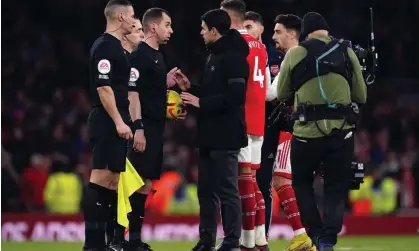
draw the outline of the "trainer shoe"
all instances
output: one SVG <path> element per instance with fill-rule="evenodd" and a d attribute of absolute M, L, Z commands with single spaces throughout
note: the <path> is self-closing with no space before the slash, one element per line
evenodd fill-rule
<path fill-rule="evenodd" d="M 312 248 L 312 242 L 308 235 L 305 233 L 304 233 L 294 237 L 291 241 L 290 245 L 284 250 L 286 251 L 310 251 Z"/>
<path fill-rule="evenodd" d="M 216 248 L 207 246 L 201 242 L 199 242 L 190 250 L 193 251 L 215 251 L 215 249 Z"/>
<path fill-rule="evenodd" d="M 270 250 L 268 246 L 269 245 L 266 245 L 262 246 L 256 246 L 256 249 L 259 251 L 270 251 Z"/>
<path fill-rule="evenodd" d="M 108 251 L 124 251 L 124 246 L 126 251 L 126 245 L 125 245 L 121 243 L 121 244 L 110 245 L 108 248 Z"/>
<path fill-rule="evenodd" d="M 310 250 L 311 251 L 318 251 L 317 247 L 313 244 Z"/>

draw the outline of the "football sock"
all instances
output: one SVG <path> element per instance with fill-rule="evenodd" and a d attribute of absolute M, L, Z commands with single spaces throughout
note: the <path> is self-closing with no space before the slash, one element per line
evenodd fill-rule
<path fill-rule="evenodd" d="M 288 220 L 289 220 L 294 231 L 295 236 L 306 232 L 301 222 L 299 210 L 295 196 L 294 190 L 290 184 L 286 184 L 288 185 L 281 186 L 277 191 L 279 197 L 284 211 L 287 216 Z"/>
<path fill-rule="evenodd" d="M 132 209 L 132 211 L 129 215 L 129 242 L 134 245 L 138 245 L 138 244 L 142 243 L 141 236 L 141 232 L 144 218 L 145 210 L 145 203 L 147 199 L 147 195 L 146 194 L 138 193 L 134 193 L 134 194 L 130 196 L 130 201 Z"/>
<path fill-rule="evenodd" d="M 254 231 L 255 226 L 256 202 L 255 195 L 252 178 L 252 174 L 248 173 L 240 174 L 238 179 L 238 183 L 243 214 L 242 225 L 243 229 L 242 236 L 242 245 L 248 248 L 253 248 L 255 245 L 255 229 Z"/>
<path fill-rule="evenodd" d="M 116 192 L 112 190 L 106 188 L 93 183 L 89 183 L 87 188 L 84 202 L 83 207 L 84 218 L 85 224 L 85 245 L 84 249 L 101 249 L 105 248 L 105 235 L 106 223 L 110 216 L 110 208 L 112 196 L 116 196 Z"/>
<path fill-rule="evenodd" d="M 255 193 L 255 197 L 257 205 L 256 207 L 255 222 L 255 237 L 256 245 L 261 246 L 267 245 L 265 229 L 265 202 L 262 194 L 256 181 L 256 177 L 252 177 L 252 180 Z"/>

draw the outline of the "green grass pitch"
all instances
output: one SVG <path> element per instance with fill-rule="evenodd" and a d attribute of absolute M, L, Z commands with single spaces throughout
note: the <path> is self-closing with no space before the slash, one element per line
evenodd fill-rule
<path fill-rule="evenodd" d="M 415 236 L 382 236 L 360 237 L 343 237 L 339 239 L 339 242 L 335 250 L 358 251 L 419 251 L 419 235 Z M 2 241 L 1 248 L 2 251 L 81 251 L 82 245 L 81 243 L 75 243 L 53 242 L 48 243 L 30 242 L 24 242 L 20 243 L 14 242 L 8 242 Z M 150 244 L 155 251 L 188 251 L 196 242 L 150 242 Z M 277 240 L 275 241 L 271 241 L 269 245 L 272 251 L 283 251 L 289 241 L 281 240 Z"/>

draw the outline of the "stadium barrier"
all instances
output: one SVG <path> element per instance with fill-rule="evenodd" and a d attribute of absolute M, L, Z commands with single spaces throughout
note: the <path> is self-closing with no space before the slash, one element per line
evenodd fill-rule
<path fill-rule="evenodd" d="M 2 241 L 56 241 L 79 242 L 83 241 L 84 237 L 84 223 L 81 215 L 65 216 L 45 214 L 43 213 L 29 213 L 25 214 L 2 214 Z M 393 216 L 371 217 L 359 217 L 347 216 L 342 230 L 341 235 L 415 235 L 419 234 L 419 217 L 399 217 Z M 154 215 L 150 215 L 146 217 L 143 233 L 144 240 L 151 241 L 192 240 L 198 240 L 198 225 L 199 221 L 198 217 L 166 217 Z M 285 218 L 277 217 L 273 219 L 270 235 L 270 239 L 290 239 L 293 235 L 292 229 Z M 220 225 L 219 226 L 219 234 L 223 233 Z"/>

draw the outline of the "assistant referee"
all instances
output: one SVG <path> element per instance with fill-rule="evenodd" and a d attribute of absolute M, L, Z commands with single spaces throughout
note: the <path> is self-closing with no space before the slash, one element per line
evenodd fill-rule
<path fill-rule="evenodd" d="M 116 203 L 116 194 L 119 178 L 119 173 L 125 170 L 125 165 L 127 140 L 133 137 L 131 129 L 127 124 L 130 120 L 128 105 L 128 84 L 130 67 L 121 44 L 122 37 L 132 32 L 134 21 L 134 11 L 130 2 L 125 0 L 110 0 L 104 11 L 107 22 L 106 32 L 95 41 L 90 52 L 89 66 L 90 70 L 90 90 L 93 106 L 87 122 L 88 126 L 88 135 L 93 147 L 93 157 L 90 181 L 86 190 L 84 201 L 85 238 L 84 251 L 105 251 L 105 231 L 106 223 L 109 217 L 112 204 Z"/>

